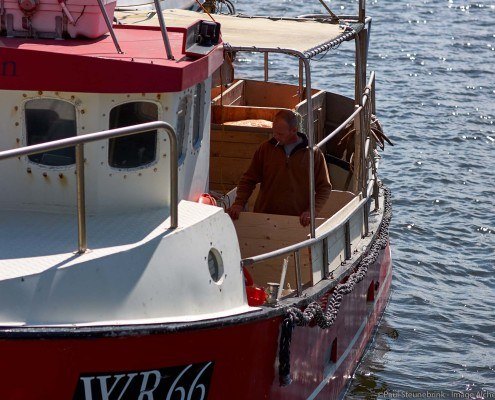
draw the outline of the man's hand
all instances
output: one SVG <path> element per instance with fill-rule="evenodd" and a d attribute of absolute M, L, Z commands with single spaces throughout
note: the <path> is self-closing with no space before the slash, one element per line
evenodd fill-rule
<path fill-rule="evenodd" d="M 308 211 L 304 211 L 300 216 L 300 222 L 303 227 L 305 227 L 309 225 L 310 223 L 310 212 Z"/>
<path fill-rule="evenodd" d="M 244 207 L 239 205 L 232 205 L 227 211 L 232 220 L 236 220 L 238 219 L 240 214 L 243 210 Z"/>

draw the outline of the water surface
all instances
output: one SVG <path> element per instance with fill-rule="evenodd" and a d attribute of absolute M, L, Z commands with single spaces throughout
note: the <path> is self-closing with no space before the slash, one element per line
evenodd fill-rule
<path fill-rule="evenodd" d="M 455 394 L 470 398 L 495 398 L 495 49 L 495 2 L 486 0 L 474 1 L 441 0 L 429 1 L 376 0 L 367 2 L 368 12 L 374 19 L 368 68 L 377 72 L 377 114 L 396 146 L 387 148 L 383 156 L 380 175 L 393 192 L 394 215 L 390 232 L 395 269 L 391 298 L 374 342 L 358 369 L 346 399 L 367 399 L 406 398 L 428 391 L 454 398 Z M 353 46 L 348 43 L 329 52 L 323 60 L 311 62 L 320 70 L 314 74 L 315 87 L 353 95 Z M 318 1 L 236 1 L 237 10 L 247 14 L 292 16 L 324 11 Z M 271 65 L 272 77 L 282 81 L 295 78 L 298 68 L 282 59 L 273 59 Z M 237 65 L 259 78 L 263 76 L 262 65 L 254 54 L 243 54 Z M 357 1 L 326 1 L 337 14 L 355 14 Z"/>

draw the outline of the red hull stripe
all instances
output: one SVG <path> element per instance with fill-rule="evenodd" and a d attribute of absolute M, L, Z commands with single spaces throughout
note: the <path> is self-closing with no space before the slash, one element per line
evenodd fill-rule
<path fill-rule="evenodd" d="M 187 58 L 184 53 L 184 42 L 187 29 L 174 29 L 170 34 L 172 51 L 176 60 L 167 60 L 160 31 L 147 27 L 138 27 L 131 29 L 116 29 L 118 39 L 125 54 L 118 54 L 108 36 L 97 40 L 73 40 L 59 41 L 4 38 L 0 41 L 1 56 L 0 61 L 0 90 L 39 90 L 96 93 L 148 93 L 179 92 L 207 79 L 223 62 L 223 46 L 216 46 L 208 55 L 193 59 Z"/>

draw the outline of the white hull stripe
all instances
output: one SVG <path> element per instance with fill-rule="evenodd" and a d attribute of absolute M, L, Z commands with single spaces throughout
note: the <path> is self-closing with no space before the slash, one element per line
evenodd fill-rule
<path fill-rule="evenodd" d="M 346 350 L 333 366 L 327 370 L 324 378 L 318 386 L 307 398 L 307 400 L 311 400 L 315 399 L 318 395 L 328 383 L 335 374 L 337 370 L 347 357 L 361 335 L 369 320 L 369 315 L 365 317 L 365 318 Z M 389 268 L 386 276 L 383 282 L 387 282 L 389 278 L 393 268 Z M 387 285 L 382 285 L 377 296 L 379 300 L 383 293 L 384 287 Z"/>

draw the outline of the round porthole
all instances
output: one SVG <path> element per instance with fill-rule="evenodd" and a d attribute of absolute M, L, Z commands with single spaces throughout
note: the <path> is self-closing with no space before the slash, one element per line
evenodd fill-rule
<path fill-rule="evenodd" d="M 223 263 L 221 255 L 218 250 L 213 248 L 209 251 L 208 258 L 208 266 L 210 275 L 212 279 L 215 283 L 219 283 L 222 277 L 224 272 L 223 267 Z"/>

